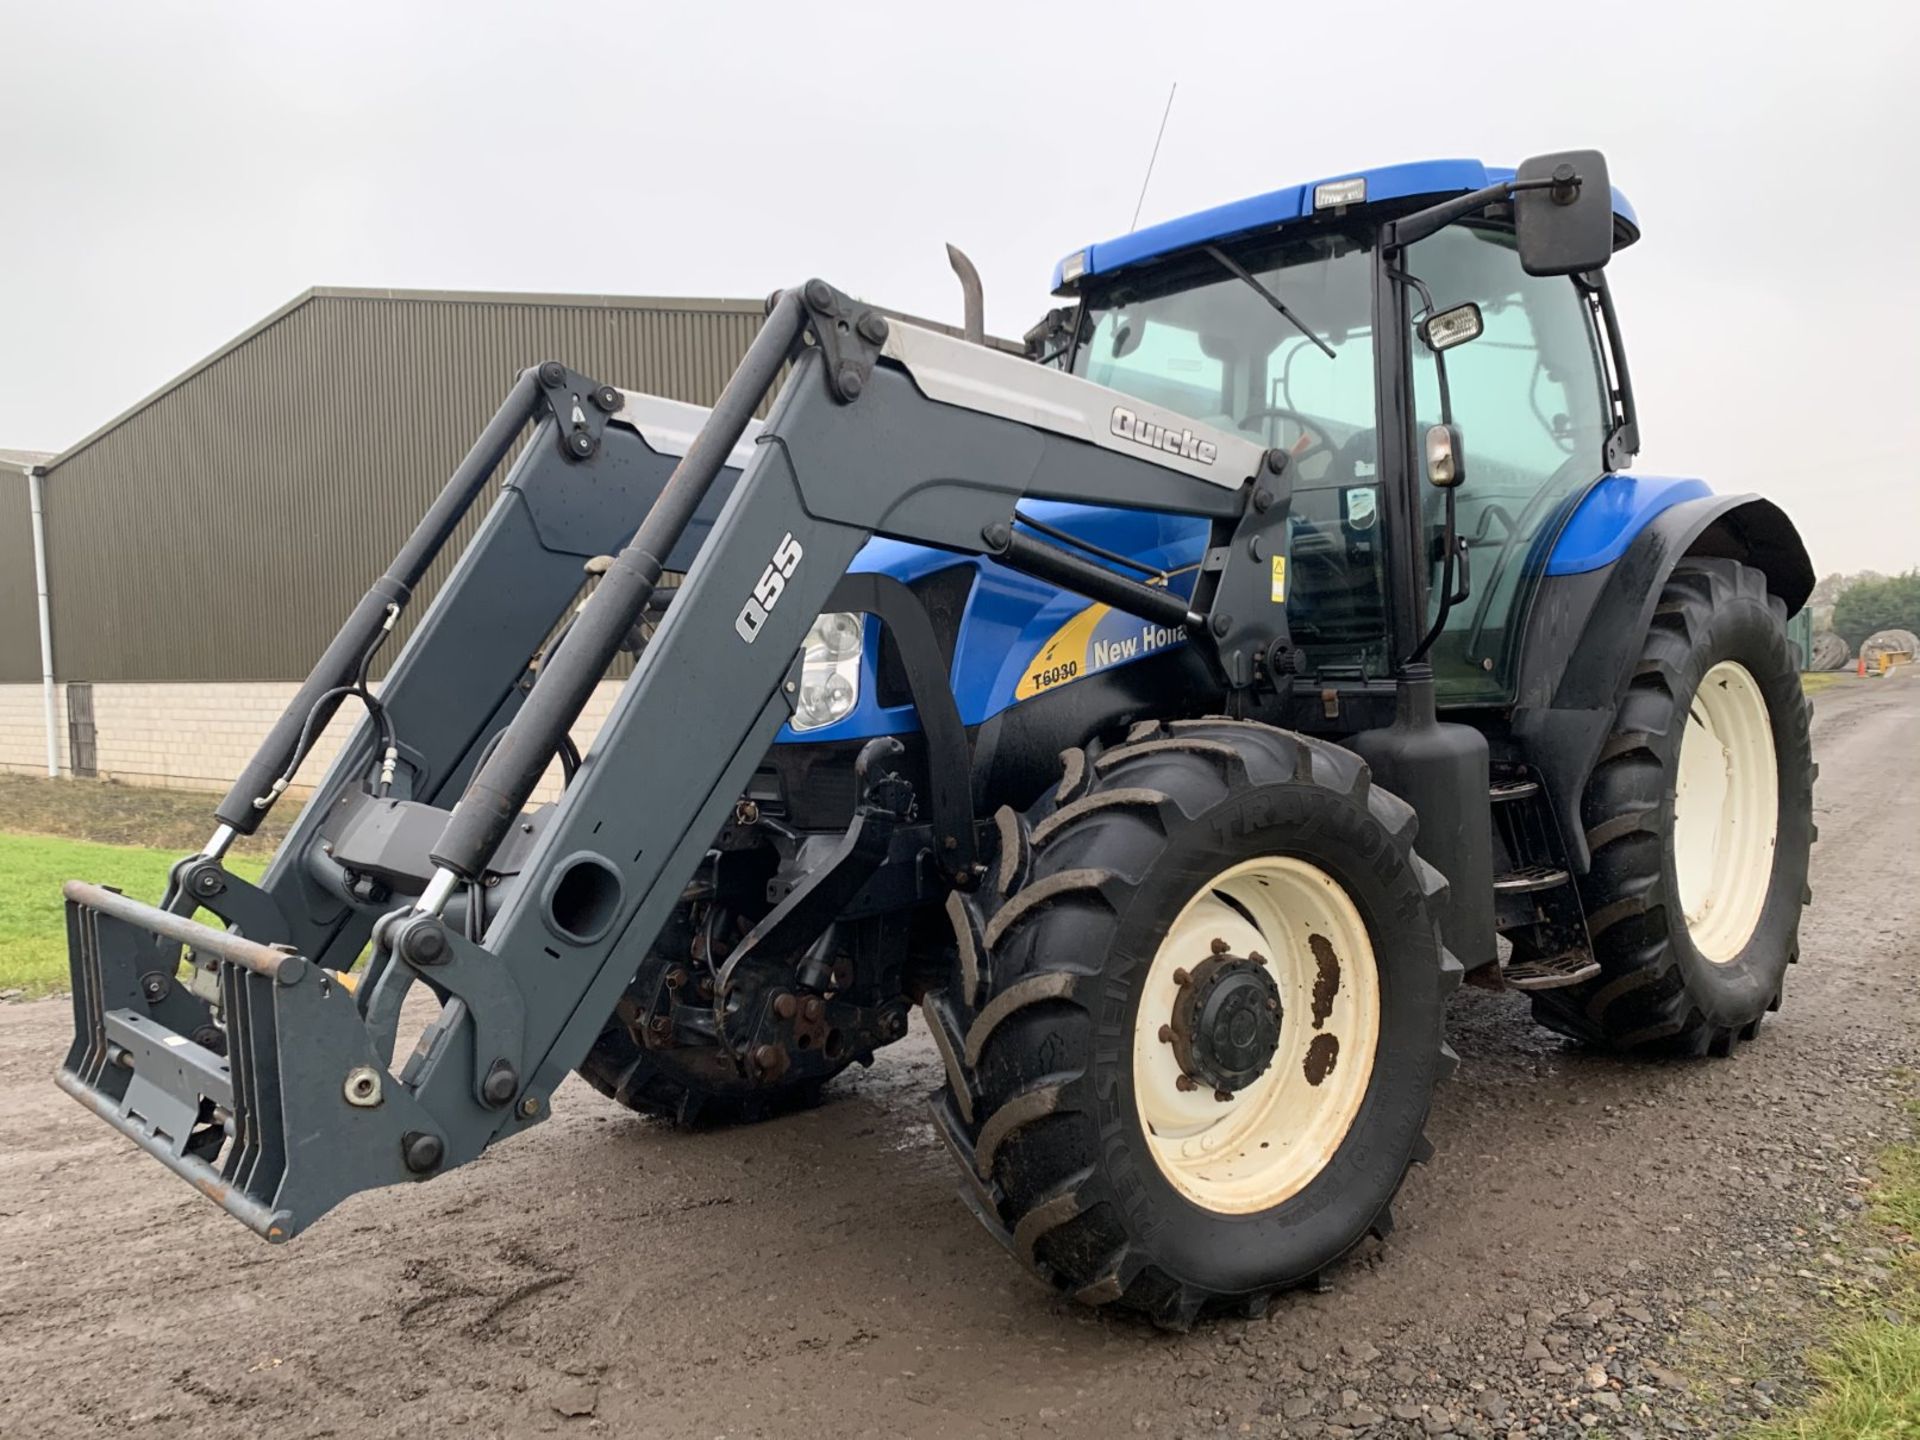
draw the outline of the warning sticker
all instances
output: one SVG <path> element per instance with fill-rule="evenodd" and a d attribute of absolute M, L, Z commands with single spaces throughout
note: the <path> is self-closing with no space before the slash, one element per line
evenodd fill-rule
<path fill-rule="evenodd" d="M 1286 596 L 1286 560 L 1284 556 L 1277 555 L 1272 558 L 1271 589 L 1271 602 L 1276 603 L 1284 603 Z"/>

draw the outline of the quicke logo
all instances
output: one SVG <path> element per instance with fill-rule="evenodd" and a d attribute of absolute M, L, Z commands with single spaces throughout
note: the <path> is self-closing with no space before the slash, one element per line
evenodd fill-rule
<path fill-rule="evenodd" d="M 1110 427 L 1113 434 L 1154 450 L 1211 465 L 1218 457 L 1215 443 L 1197 437 L 1190 429 L 1175 430 L 1140 417 L 1127 407 L 1117 406 L 1113 409 Z"/>

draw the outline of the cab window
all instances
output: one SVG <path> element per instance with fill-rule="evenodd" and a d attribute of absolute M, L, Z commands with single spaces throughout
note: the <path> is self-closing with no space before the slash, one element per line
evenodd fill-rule
<path fill-rule="evenodd" d="M 1441 310 L 1473 300 L 1482 309 L 1483 335 L 1446 352 L 1451 407 L 1466 457 L 1466 480 L 1456 493 L 1458 532 L 1467 540 L 1473 593 L 1451 613 L 1432 654 L 1443 702 L 1480 703 L 1503 700 L 1510 691 L 1513 652 L 1544 563 L 1548 544 L 1573 503 L 1604 471 L 1603 455 L 1610 419 L 1597 341 L 1586 301 L 1572 278 L 1529 276 L 1521 269 L 1511 232 L 1452 226 L 1410 248 L 1407 268 L 1427 285 Z M 1440 419 L 1434 356 L 1417 332 L 1411 341 L 1417 449 L 1423 430 Z M 1430 605 L 1439 610 L 1442 506 L 1438 491 L 1425 490 L 1426 553 L 1433 558 Z"/>

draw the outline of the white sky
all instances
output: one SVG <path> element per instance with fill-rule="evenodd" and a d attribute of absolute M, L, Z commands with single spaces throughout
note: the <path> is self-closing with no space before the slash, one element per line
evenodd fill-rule
<path fill-rule="evenodd" d="M 1350 168 L 1455 154 L 1503 164 L 1551 148 L 1601 147 L 1647 234 L 1612 264 L 1646 439 L 1640 468 L 1769 494 L 1803 526 L 1818 570 L 1906 569 L 1920 553 L 1920 8 L 1909 4 L 1356 4 L 630 5 L 360 3 L 152 4 L 0 0 L 0 446 L 61 449 L 311 284 L 753 297 L 812 274 L 894 308 L 958 319 L 958 296 L 940 242 L 967 248 L 985 277 L 989 328 L 1016 336 L 1045 309 L 1051 264 L 1064 252 L 1126 230 L 1170 81 L 1181 85 L 1141 223 Z"/>

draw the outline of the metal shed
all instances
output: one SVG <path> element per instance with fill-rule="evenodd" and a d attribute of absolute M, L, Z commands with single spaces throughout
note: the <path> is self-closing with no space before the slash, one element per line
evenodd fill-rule
<path fill-rule="evenodd" d="M 307 292 L 48 463 L 45 483 L 56 671 L 62 681 L 248 681 L 299 678 L 449 474 L 523 367 L 550 356 L 613 383 L 702 404 L 715 398 L 764 313 L 760 301 L 517 295 L 317 289 Z"/>

